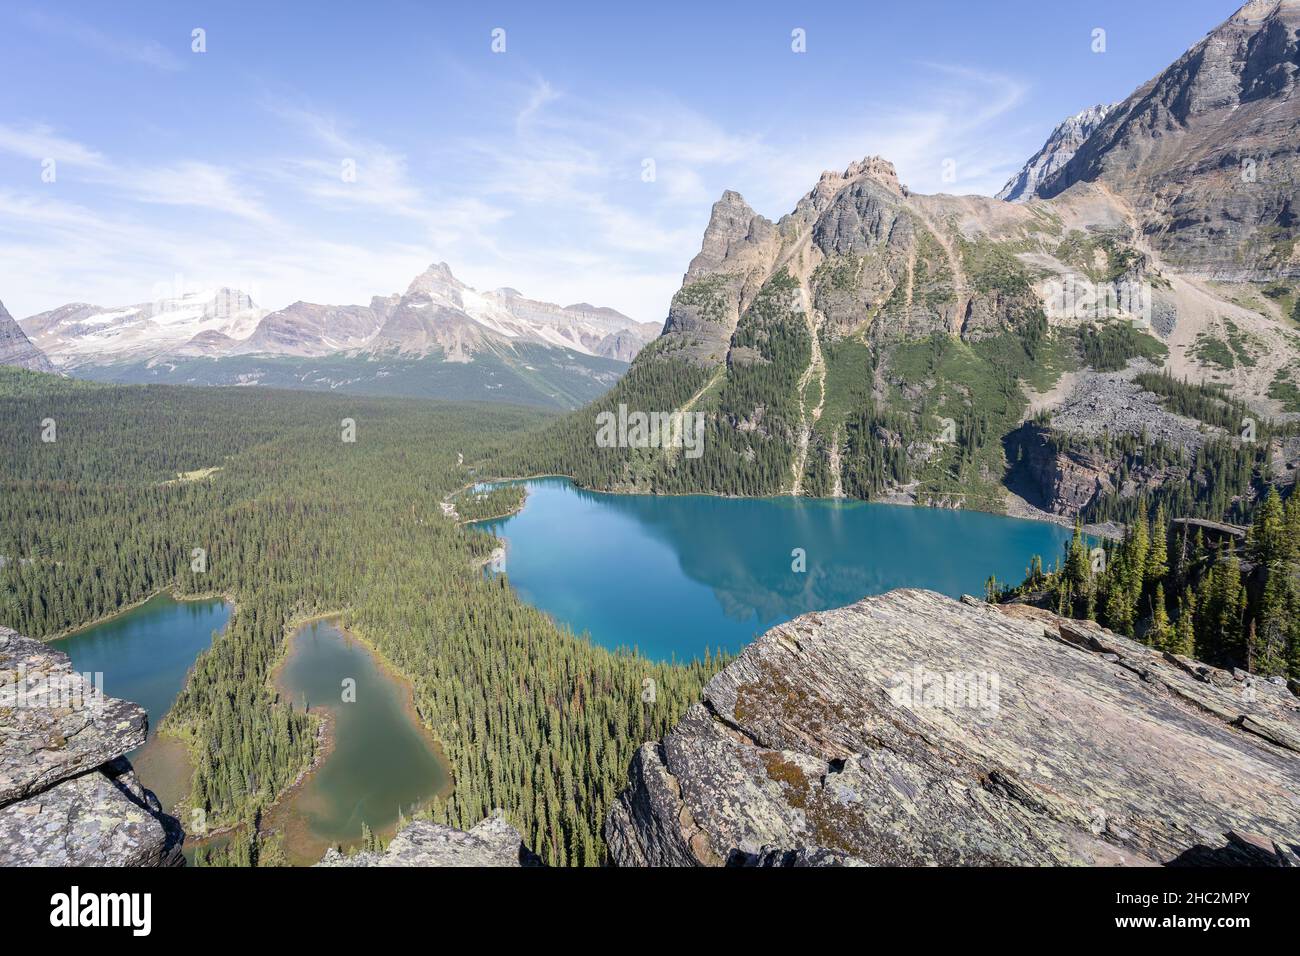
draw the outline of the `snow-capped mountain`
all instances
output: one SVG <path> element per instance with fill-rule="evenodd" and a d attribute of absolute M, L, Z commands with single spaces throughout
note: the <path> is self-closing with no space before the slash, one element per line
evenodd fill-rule
<path fill-rule="evenodd" d="M 1039 187 L 1071 160 L 1082 145 L 1102 123 L 1115 106 L 1099 104 L 1088 108 L 1068 118 L 1053 130 L 1043 146 L 999 192 L 995 198 L 1013 202 L 1027 202 L 1037 196 Z"/>
<path fill-rule="evenodd" d="M 529 343 L 627 362 L 660 331 L 656 323 L 639 323 L 612 309 L 580 304 L 565 306 L 529 299 L 510 287 L 482 293 L 457 280 L 446 263 L 437 263 L 412 281 L 405 293 L 374 297 L 369 305 L 323 305 L 300 301 L 273 313 L 257 306 L 245 292 L 222 288 L 134 306 L 105 308 L 77 303 L 29 317 L 19 324 L 36 345 L 62 367 L 177 358 L 269 355 L 315 357 L 344 353 L 396 352 L 423 356 L 439 351 L 445 361 L 467 362 L 484 348 Z"/>
<path fill-rule="evenodd" d="M 599 308 L 583 303 L 565 307 L 527 298 L 510 287 L 482 293 L 460 282 L 445 262 L 433 265 L 414 280 L 393 307 L 371 344 L 371 348 L 423 352 L 436 345 L 458 361 L 495 336 L 508 341 L 526 341 L 629 362 L 639 349 L 658 334 L 659 328 L 655 323 L 638 323 L 613 309 Z"/>
<path fill-rule="evenodd" d="M 179 296 L 131 306 L 105 308 L 82 303 L 71 304 L 27 318 L 19 323 L 24 332 L 56 365 L 67 368 L 159 356 L 226 355 L 241 341 L 250 337 L 267 311 L 258 307 L 244 291 L 221 288 L 185 293 Z"/>

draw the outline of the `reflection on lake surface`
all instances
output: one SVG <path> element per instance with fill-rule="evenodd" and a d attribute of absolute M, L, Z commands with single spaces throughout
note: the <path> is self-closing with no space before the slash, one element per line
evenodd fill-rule
<path fill-rule="evenodd" d="M 707 648 L 737 650 L 767 628 L 809 611 L 831 609 L 898 587 L 925 587 L 956 597 L 964 593 L 981 594 L 990 573 L 1005 581 L 1020 580 L 1035 553 L 1052 563 L 1072 532 L 1056 525 L 973 512 L 806 498 L 733 499 L 703 496 L 610 495 L 577 489 L 565 478 L 527 480 L 529 498 L 520 514 L 476 525 L 507 540 L 507 576 L 521 598 L 606 647 L 634 647 L 656 659 L 697 657 Z M 802 548 L 805 571 L 794 571 Z"/>

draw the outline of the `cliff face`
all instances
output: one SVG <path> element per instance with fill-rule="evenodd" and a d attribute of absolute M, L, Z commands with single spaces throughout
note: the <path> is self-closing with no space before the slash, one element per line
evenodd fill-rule
<path fill-rule="evenodd" d="M 708 685 L 702 698 L 663 741 L 644 744 L 631 765 L 629 785 L 608 815 L 605 838 L 618 865 L 1135 865 L 1181 863 L 1300 864 L 1300 703 L 1286 688 L 1158 653 L 1096 627 L 1024 607 L 997 608 L 917 590 L 899 590 L 829 612 L 804 616 L 762 635 Z"/>
<path fill-rule="evenodd" d="M 318 866 L 329 867 L 397 867 L 423 866 L 464 867 L 502 867 L 541 866 L 540 860 L 525 846 L 518 832 L 498 814 L 484 820 L 467 832 L 428 821 L 414 821 L 401 830 L 382 852 L 364 851 L 347 857 L 335 849 L 329 850 Z"/>
<path fill-rule="evenodd" d="M 1300 0 L 1252 0 L 1168 68 L 1113 108 L 1067 163 L 1040 185 L 1039 195 L 1052 198 L 1078 182 L 1102 182 L 1130 203 L 1148 237 L 1169 262 L 1191 272 L 1232 281 L 1269 279 L 1300 274 L 1295 238 L 1300 205 L 1296 136 L 1300 107 L 1295 95 L 1300 66 Z"/>
<path fill-rule="evenodd" d="M 155 796 L 141 785 L 124 754 L 145 743 L 148 717 L 142 707 L 126 701 L 100 696 L 84 676 L 74 673 L 67 655 L 0 626 L 0 866 L 140 866 L 183 865 L 180 847 L 184 835 L 177 820 L 163 813 Z"/>

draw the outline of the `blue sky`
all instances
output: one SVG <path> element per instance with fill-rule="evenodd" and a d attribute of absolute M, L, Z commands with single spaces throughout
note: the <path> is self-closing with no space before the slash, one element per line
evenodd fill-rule
<path fill-rule="evenodd" d="M 0 298 L 19 318 L 72 300 L 114 305 L 150 300 L 159 286 L 239 285 L 270 309 L 301 299 L 344 304 L 403 289 L 429 263 L 445 259 L 463 280 L 483 289 L 509 284 L 539 299 L 612 305 L 640 320 L 661 322 L 720 192 L 736 188 L 761 214 L 779 218 L 828 170 L 875 152 L 895 162 L 903 181 L 918 192 L 994 193 L 1062 118 L 1090 104 L 1124 98 L 1233 12 L 1234 4 L 1206 0 L 931 2 L 556 4 L 310 3 L 28 3 L 0 0 L 0 237 Z M 194 28 L 206 31 L 206 53 L 191 51 Z M 795 28 L 805 30 L 806 53 L 791 51 Z M 492 30 L 504 29 L 505 52 L 492 53 Z M 1095 28 L 1105 29 L 1105 53 L 1092 52 Z M 948 160 L 955 162 L 955 182 L 942 178 Z"/>

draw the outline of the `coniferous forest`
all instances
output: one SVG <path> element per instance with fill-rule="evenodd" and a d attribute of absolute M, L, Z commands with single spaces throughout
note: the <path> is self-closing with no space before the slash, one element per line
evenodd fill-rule
<path fill-rule="evenodd" d="M 280 792 L 313 759 L 315 718 L 277 695 L 268 677 L 294 621 L 332 611 L 413 682 L 416 708 L 450 762 L 455 789 L 426 812 L 466 829 L 499 807 L 546 863 L 590 866 L 604 860 L 601 826 L 609 803 L 623 786 L 635 747 L 668 731 L 722 661 L 717 658 L 670 666 L 607 650 L 557 628 L 546 615 L 518 601 L 504 577 L 487 578 L 480 569 L 494 541 L 445 517 L 440 502 L 474 479 L 467 466 L 489 446 L 544 421 L 540 412 L 497 405 L 425 403 L 259 390 L 94 386 L 0 368 L 0 531 L 0 623 L 35 637 L 50 637 L 103 617 L 165 589 L 183 596 L 224 594 L 236 607 L 228 627 L 201 656 L 162 729 L 186 741 L 194 765 L 190 805 L 206 810 L 210 827 L 238 825 L 249 835 Z M 217 862 L 254 862 L 259 851 L 255 835 L 208 857 Z M 653 703 L 642 702 L 647 677 L 657 685 Z"/>

